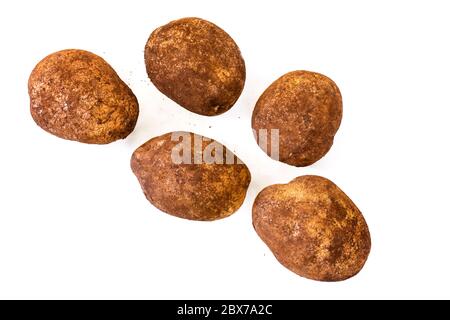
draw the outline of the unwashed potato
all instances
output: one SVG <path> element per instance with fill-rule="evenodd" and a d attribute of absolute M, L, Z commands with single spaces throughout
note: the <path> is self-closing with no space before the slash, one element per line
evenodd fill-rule
<path fill-rule="evenodd" d="M 305 71 L 294 71 L 284 75 L 270 85 L 261 96 L 257 102 L 253 112 L 252 126 L 258 139 L 261 130 L 268 130 L 267 144 L 259 142 L 260 146 L 270 155 L 280 161 L 295 166 L 308 166 L 322 158 L 332 146 L 334 137 L 340 125 L 342 116 L 342 100 L 340 92 L 335 83 L 327 77 L 318 73 Z M 278 146 L 272 145 L 271 134 L 273 129 L 279 129 L 279 151 L 274 153 L 273 148 Z"/>
<path fill-rule="evenodd" d="M 257 197 L 253 206 L 253 225 L 258 235 L 268 246 L 281 264 L 301 276 L 311 279 L 323 281 L 337 281 L 344 280 L 357 274 L 364 265 L 369 254 L 371 246 L 371 240 L 368 227 L 361 212 L 342 190 L 329 180 L 318 176 L 301 176 L 286 184 L 279 184 L 270 186 L 262 190 Z"/>
<path fill-rule="evenodd" d="M 90 52 L 72 49 L 57 52 L 48 56 L 38 63 L 29 77 L 28 88 L 31 114 L 35 122 L 43 129 L 61 138 L 94 144 L 106 144 L 127 137 L 134 129 L 139 113 L 138 101 L 130 89 L 119 77 L 109 64 L 100 57 Z"/>
<path fill-rule="evenodd" d="M 251 177 L 248 168 L 230 151 L 216 141 L 189 132 L 172 132 L 152 139 L 136 149 L 131 158 L 131 167 L 139 182 L 144 193 L 149 201 L 155 206 L 166 213 L 179 217 L 192 220 L 214 220 L 226 217 L 235 212 L 243 203 Z M 186 149 L 178 149 L 182 146 Z M 211 161 L 211 156 L 215 158 Z"/>
<path fill-rule="evenodd" d="M 205 20 L 197 18 L 183 18 L 169 23 L 156 29 L 150 36 L 145 47 L 145 62 L 148 75 L 153 84 L 164 94 L 183 107 L 195 113 L 208 116 L 218 115 L 230 109 L 239 97 L 243 89 L 246 75 L 244 61 L 238 47 L 231 37 L 223 30 L 214 24 Z"/>

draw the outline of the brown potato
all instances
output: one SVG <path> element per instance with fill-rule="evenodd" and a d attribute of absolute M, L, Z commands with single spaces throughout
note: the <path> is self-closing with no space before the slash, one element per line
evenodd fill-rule
<path fill-rule="evenodd" d="M 218 115 L 230 109 L 238 99 L 243 89 L 246 75 L 244 61 L 237 45 L 227 33 L 212 23 L 198 18 L 183 18 L 169 23 L 156 29 L 150 36 L 145 47 L 145 62 L 148 75 L 153 84 L 165 95 L 186 109 L 198 114 L 209 116 Z"/>
<path fill-rule="evenodd" d="M 342 116 L 342 100 L 340 92 L 335 83 L 327 77 L 317 73 L 305 71 L 294 71 L 284 75 L 270 85 L 261 96 L 257 102 L 252 117 L 252 126 L 258 138 L 261 129 L 266 129 L 270 135 L 272 129 L 279 129 L 279 151 L 273 157 L 273 149 L 276 145 L 272 146 L 271 139 L 267 139 L 267 144 L 259 142 L 264 151 L 270 151 L 273 158 L 282 162 L 296 166 L 307 166 L 317 161 L 325 155 L 332 146 L 334 137 L 340 125 Z"/>
<path fill-rule="evenodd" d="M 279 184 L 270 186 L 262 190 L 257 197 L 253 206 L 253 225 L 260 238 L 266 243 L 280 263 L 298 275 L 311 279 L 323 281 L 337 281 L 344 280 L 357 274 L 363 266 L 370 252 L 371 242 L 369 230 L 362 214 L 348 196 L 333 183 L 327 179 L 317 176 L 301 176 L 286 184 Z"/>
<path fill-rule="evenodd" d="M 40 61 L 31 73 L 28 84 L 31 114 L 35 122 L 43 129 L 61 138 L 87 143 L 98 144 L 106 144 L 127 137 L 134 129 L 139 113 L 138 101 L 130 89 L 119 77 L 109 64 L 99 56 L 83 50 L 64 50 L 52 54 Z"/>
<path fill-rule="evenodd" d="M 226 217 L 235 212 L 243 203 L 251 177 L 248 168 L 230 151 L 216 141 L 189 132 L 172 132 L 152 139 L 141 146 L 133 153 L 131 160 L 131 168 L 138 179 L 147 198 L 154 206 L 167 213 L 179 217 L 192 220 L 214 220 Z"/>

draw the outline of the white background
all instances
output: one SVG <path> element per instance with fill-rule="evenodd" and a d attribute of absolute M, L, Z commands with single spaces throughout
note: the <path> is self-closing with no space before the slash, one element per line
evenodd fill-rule
<path fill-rule="evenodd" d="M 294 298 L 450 298 L 449 122 L 450 112 L 450 25 L 448 1 L 214 1 L 77 1 L 71 3 L 64 1 L 0 1 L 1 58 L 0 63 L 0 148 L 0 298 Z M 304 173 L 322 175 L 334 181 L 353 199 L 366 217 L 372 236 L 372 252 L 365 267 L 356 277 L 340 283 L 321 283 L 301 278 L 281 266 L 253 230 L 251 223 L 251 207 L 256 194 L 267 185 L 286 182 Z M 141 112 L 136 129 L 127 139 L 104 146 L 88 145 L 63 140 L 50 135 L 35 125 L 30 115 L 26 81 L 35 64 L 49 53 L 66 48 L 87 49 L 104 57 L 130 86 L 138 98 Z M 233 150 L 251 168 L 252 180 L 245 203 L 234 215 L 224 220 L 208 223 L 187 221 L 164 214 L 147 202 L 128 164 L 134 149 L 150 138 L 174 130 L 188 130 L 219 140 Z M 151 30 L 172 20 L 187 16 L 198 16 L 216 23 L 233 37 L 241 49 L 247 68 L 247 80 L 243 94 L 231 111 L 216 117 L 205 117 L 188 112 L 157 91 L 147 78 L 143 60 L 143 48 Z M 255 145 L 250 126 L 251 113 L 257 98 L 270 83 L 283 74 L 296 68 L 320 72 L 332 78 L 340 87 L 344 102 L 344 117 L 331 151 L 320 161 L 308 168 L 296 168 L 271 160 Z"/>

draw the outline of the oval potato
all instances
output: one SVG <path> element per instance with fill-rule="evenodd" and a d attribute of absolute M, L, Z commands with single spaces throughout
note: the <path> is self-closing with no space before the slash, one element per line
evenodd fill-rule
<path fill-rule="evenodd" d="M 243 90 L 245 79 L 245 64 L 238 47 L 231 37 L 223 30 L 211 22 L 197 18 L 183 18 L 169 23 L 156 29 L 150 36 L 145 47 L 145 62 L 148 75 L 153 84 L 165 95 L 189 111 L 202 115 L 211 116 L 220 114 L 230 109 L 235 103 Z"/>
<path fill-rule="evenodd" d="M 258 195 L 253 206 L 253 224 L 257 233 L 270 249 L 281 264 L 302 277 L 323 281 L 337 281 L 344 280 L 357 274 L 364 265 L 369 254 L 371 246 L 371 240 L 369 230 L 364 218 L 360 211 L 345 193 L 329 180 L 318 176 L 301 176 L 286 184 L 272 185 L 262 190 Z"/>
<path fill-rule="evenodd" d="M 261 134 L 261 130 L 267 130 L 268 135 L 273 134 L 273 129 L 279 130 L 278 146 L 272 143 L 271 135 L 267 140 L 267 144 L 259 141 L 260 146 L 275 159 L 294 166 L 308 166 L 322 158 L 332 146 L 334 137 L 340 125 L 342 116 L 342 100 L 340 92 L 335 83 L 327 77 L 318 73 L 306 71 L 293 71 L 284 75 L 271 84 L 264 92 L 257 102 L 252 115 L 252 127 L 255 131 L 257 140 Z M 274 148 L 278 149 L 274 153 Z"/>
<path fill-rule="evenodd" d="M 94 144 L 106 144 L 127 137 L 134 129 L 139 113 L 138 101 L 130 89 L 119 77 L 109 64 L 100 57 L 88 51 L 71 49 L 57 52 L 48 56 L 38 63 L 29 77 L 28 88 L 31 114 L 35 122 L 43 129 L 52 134 L 65 139 Z"/>
<path fill-rule="evenodd" d="M 248 168 L 230 151 L 216 141 L 189 132 L 172 132 L 152 139 L 136 149 L 131 158 L 131 167 L 139 182 L 144 193 L 149 201 L 155 206 L 166 213 L 179 217 L 192 220 L 215 220 L 227 217 L 236 211 L 244 201 L 251 177 Z M 180 145 L 186 149 L 179 149 Z"/>

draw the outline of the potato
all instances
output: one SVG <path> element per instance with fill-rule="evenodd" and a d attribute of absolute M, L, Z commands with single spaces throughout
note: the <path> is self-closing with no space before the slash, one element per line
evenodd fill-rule
<path fill-rule="evenodd" d="M 235 212 L 243 203 L 251 178 L 249 170 L 232 152 L 216 141 L 189 132 L 172 132 L 152 139 L 141 146 L 133 153 L 131 160 L 131 167 L 138 180 L 147 199 L 155 206 L 166 213 L 179 217 L 192 220 L 214 220 L 226 217 Z"/>
<path fill-rule="evenodd" d="M 298 275 L 311 279 L 323 281 L 337 281 L 344 280 L 357 274 L 363 266 L 369 254 L 371 246 L 371 241 L 368 227 L 360 211 L 347 195 L 332 182 L 322 177 L 316 176 L 301 176 L 286 184 L 279 184 L 270 186 L 262 190 L 257 197 L 253 206 L 253 225 L 260 238 L 266 243 L 280 263 Z"/>
<path fill-rule="evenodd" d="M 279 129 L 279 138 L 278 145 L 273 145 L 269 136 L 267 143 L 259 141 L 260 146 L 275 159 L 294 166 L 308 166 L 322 158 L 332 146 L 334 137 L 340 125 L 342 116 L 342 100 L 340 92 L 335 83 L 327 77 L 317 73 L 305 71 L 294 71 L 284 75 L 270 85 L 261 96 L 257 102 L 253 112 L 252 121 L 252 126 L 258 139 L 262 130 L 267 130 L 268 135 L 273 134 L 273 129 Z M 277 152 L 273 153 L 273 148 L 278 148 Z"/>
<path fill-rule="evenodd" d="M 148 75 L 153 84 L 165 95 L 186 109 L 201 115 L 211 116 L 220 114 L 230 109 L 238 99 L 243 89 L 246 75 L 244 61 L 237 45 L 227 33 L 212 23 L 198 18 L 183 18 L 169 23 L 156 29 L 150 36 L 145 47 L 145 62 Z"/>
<path fill-rule="evenodd" d="M 65 139 L 94 144 L 106 144 L 127 137 L 134 129 L 139 114 L 138 101 L 132 92 L 105 60 L 95 54 L 81 50 L 64 50 L 52 54 L 40 61 L 31 73 L 28 84 L 31 114 L 34 120 L 41 128 L 58 137 Z"/>

